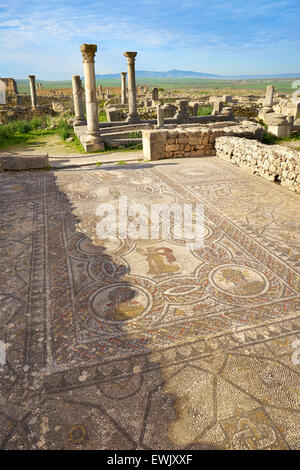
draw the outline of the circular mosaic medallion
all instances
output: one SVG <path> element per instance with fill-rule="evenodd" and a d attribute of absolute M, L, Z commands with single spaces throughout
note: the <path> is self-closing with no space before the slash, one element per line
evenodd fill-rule
<path fill-rule="evenodd" d="M 109 323 L 129 321 L 147 314 L 151 308 L 152 304 L 152 299 L 150 293 L 145 289 L 140 286 L 131 286 L 127 284 L 116 283 L 102 288 L 95 293 L 91 300 L 90 307 L 93 313 L 102 320 Z"/>
<path fill-rule="evenodd" d="M 246 266 L 232 265 L 223 265 L 212 270 L 209 275 L 209 281 L 215 288 L 230 296 L 247 297 L 255 297 L 263 294 L 269 289 L 269 282 L 265 275 L 252 268 Z"/>

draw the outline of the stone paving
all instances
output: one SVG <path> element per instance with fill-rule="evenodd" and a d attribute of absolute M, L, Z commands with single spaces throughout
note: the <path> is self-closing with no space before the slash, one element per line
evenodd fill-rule
<path fill-rule="evenodd" d="M 299 197 L 275 184 L 251 175 L 216 157 L 178 159 L 149 163 L 107 164 L 98 168 L 1 174 L 1 311 L 0 338 L 6 345 L 6 356 L 0 365 L 0 448 L 5 449 L 300 449 L 300 288 L 300 216 Z M 97 209 L 100 203 L 117 202 L 120 196 L 127 196 L 129 204 L 188 203 L 204 205 L 205 243 L 203 247 L 189 248 L 184 238 L 125 240 L 118 238 L 105 241 L 96 237 Z"/>

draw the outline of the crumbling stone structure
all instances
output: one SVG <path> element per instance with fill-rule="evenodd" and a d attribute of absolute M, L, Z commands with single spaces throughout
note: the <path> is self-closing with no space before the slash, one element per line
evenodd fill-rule
<path fill-rule="evenodd" d="M 291 149 L 280 145 L 266 145 L 256 141 L 251 141 L 244 138 L 223 136 L 217 138 L 215 143 L 216 155 L 221 158 L 264 178 L 270 181 L 276 181 L 286 188 L 295 192 L 300 193 L 300 152 Z"/>
<path fill-rule="evenodd" d="M 244 121 L 241 125 L 232 124 L 221 127 L 190 127 L 178 129 L 158 130 L 146 130 L 142 131 L 143 139 L 143 148 L 145 160 L 158 160 L 167 158 L 182 157 L 198 157 L 211 155 L 215 155 L 215 142 L 217 137 L 227 135 L 245 137 L 251 139 L 255 139 L 262 140 L 263 130 L 262 126 L 249 122 Z"/>

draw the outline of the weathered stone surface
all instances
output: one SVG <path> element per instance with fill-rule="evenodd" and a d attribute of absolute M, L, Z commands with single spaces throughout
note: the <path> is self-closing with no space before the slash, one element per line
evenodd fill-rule
<path fill-rule="evenodd" d="M 186 100 L 177 100 L 176 103 L 178 107 L 177 111 L 174 117 L 176 118 L 178 123 L 182 123 L 182 124 L 190 122 L 189 121 L 188 106 L 189 102 Z"/>
<path fill-rule="evenodd" d="M 86 120 L 84 114 L 84 108 L 82 96 L 83 94 L 83 89 L 82 89 L 80 76 L 76 75 L 75 75 L 73 76 L 72 77 L 72 87 L 74 104 L 75 118 L 74 122 L 74 126 L 80 125 L 84 125 L 86 124 Z"/>
<path fill-rule="evenodd" d="M 97 49 L 97 45 L 93 44 L 82 44 L 80 48 L 83 57 L 84 67 L 85 91 L 87 123 L 87 134 L 83 144 L 86 152 L 87 151 L 99 150 L 103 148 L 103 143 L 100 135 L 98 117 L 98 108 L 96 96 L 96 85 L 94 59 Z"/>
<path fill-rule="evenodd" d="M 128 115 L 127 122 L 131 123 L 135 123 L 139 122 L 140 118 L 137 111 L 137 101 L 136 96 L 137 94 L 135 76 L 135 59 L 137 52 L 126 51 L 123 55 L 127 58 L 128 72 L 128 102 L 129 110 Z"/>
<path fill-rule="evenodd" d="M 119 121 L 120 117 L 120 114 L 118 110 L 114 107 L 107 107 L 106 110 L 106 114 L 108 122 Z"/>
<path fill-rule="evenodd" d="M 166 144 L 168 132 L 163 130 L 146 130 L 142 132 L 144 160 L 158 160 L 166 158 Z"/>
<path fill-rule="evenodd" d="M 252 122 L 244 122 L 243 125 L 236 125 L 219 128 L 208 127 L 182 128 L 170 129 L 162 131 L 154 130 L 148 130 L 142 131 L 143 139 L 143 146 L 144 156 L 146 160 L 155 160 L 167 158 L 172 158 L 177 156 L 184 157 L 195 156 L 215 155 L 215 142 L 216 138 L 222 135 L 235 135 L 248 138 L 262 140 L 263 127 Z"/>
<path fill-rule="evenodd" d="M 272 85 L 268 85 L 266 89 L 265 102 L 265 106 L 270 107 L 274 106 L 273 105 L 274 90 L 274 86 Z"/>
<path fill-rule="evenodd" d="M 5 362 L 0 360 L 0 432 L 1 450 L 103 450 L 114 456 L 116 451 L 128 449 L 127 455 L 132 455 L 135 449 L 164 449 L 172 454 L 185 453 L 187 449 L 250 450 L 300 449 L 299 394 L 299 370 L 297 346 L 300 334 L 298 257 L 299 215 L 299 197 L 261 178 L 256 178 L 218 158 L 210 157 L 201 159 L 188 159 L 151 165 L 105 165 L 101 168 L 48 172 L 6 172 L 1 175 L 0 200 L 2 272 L 1 339 L 6 349 Z M 98 239 L 96 209 L 105 202 L 113 203 L 117 211 L 119 194 L 126 195 L 129 207 L 143 203 L 150 216 L 152 204 L 204 205 L 204 246 L 195 250 L 190 248 L 189 238 L 176 237 L 174 233 L 160 231 L 158 240 Z M 114 159 L 119 162 L 128 154 L 119 152 Z"/>
<path fill-rule="evenodd" d="M 11 156 L 13 155 L 5 156 L 0 156 L 0 162 L 2 170 L 23 170 L 38 169 L 42 169 L 49 166 L 48 154 L 44 155 L 21 155 Z"/>
<path fill-rule="evenodd" d="M 30 88 L 31 98 L 32 106 L 34 109 L 37 105 L 37 97 L 36 90 L 35 75 L 29 75 L 28 77 L 30 81 Z"/>
<path fill-rule="evenodd" d="M 216 153 L 217 156 L 238 166 L 246 168 L 251 172 L 260 176 L 270 181 L 276 181 L 292 191 L 300 193 L 300 187 L 299 183 L 300 177 L 300 153 L 287 147 L 276 145 L 269 146 L 256 141 L 251 141 L 243 138 L 235 137 L 227 137 L 223 136 L 217 138 L 215 143 Z"/>

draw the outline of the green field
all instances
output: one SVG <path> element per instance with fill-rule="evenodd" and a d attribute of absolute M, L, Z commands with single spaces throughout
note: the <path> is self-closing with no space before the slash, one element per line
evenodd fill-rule
<path fill-rule="evenodd" d="M 167 91 L 176 90 L 178 91 L 190 89 L 201 92 L 207 92 L 211 93 L 215 90 L 232 90 L 232 92 L 237 92 L 240 90 L 255 90 L 264 91 L 269 84 L 274 85 L 277 92 L 291 93 L 293 92 L 292 83 L 295 79 L 262 79 L 240 80 L 222 80 L 190 78 L 179 79 L 165 78 L 167 79 L 144 78 L 142 79 L 137 79 L 137 85 L 146 85 L 152 87 L 156 86 L 163 88 Z M 44 81 L 37 78 L 37 82 L 42 83 L 43 89 L 72 88 L 71 81 Z M 120 79 L 103 79 L 101 80 L 97 80 L 97 85 L 101 84 L 105 87 L 115 87 L 120 86 Z M 18 89 L 20 93 L 29 93 L 29 81 L 25 80 L 17 80 Z"/>

